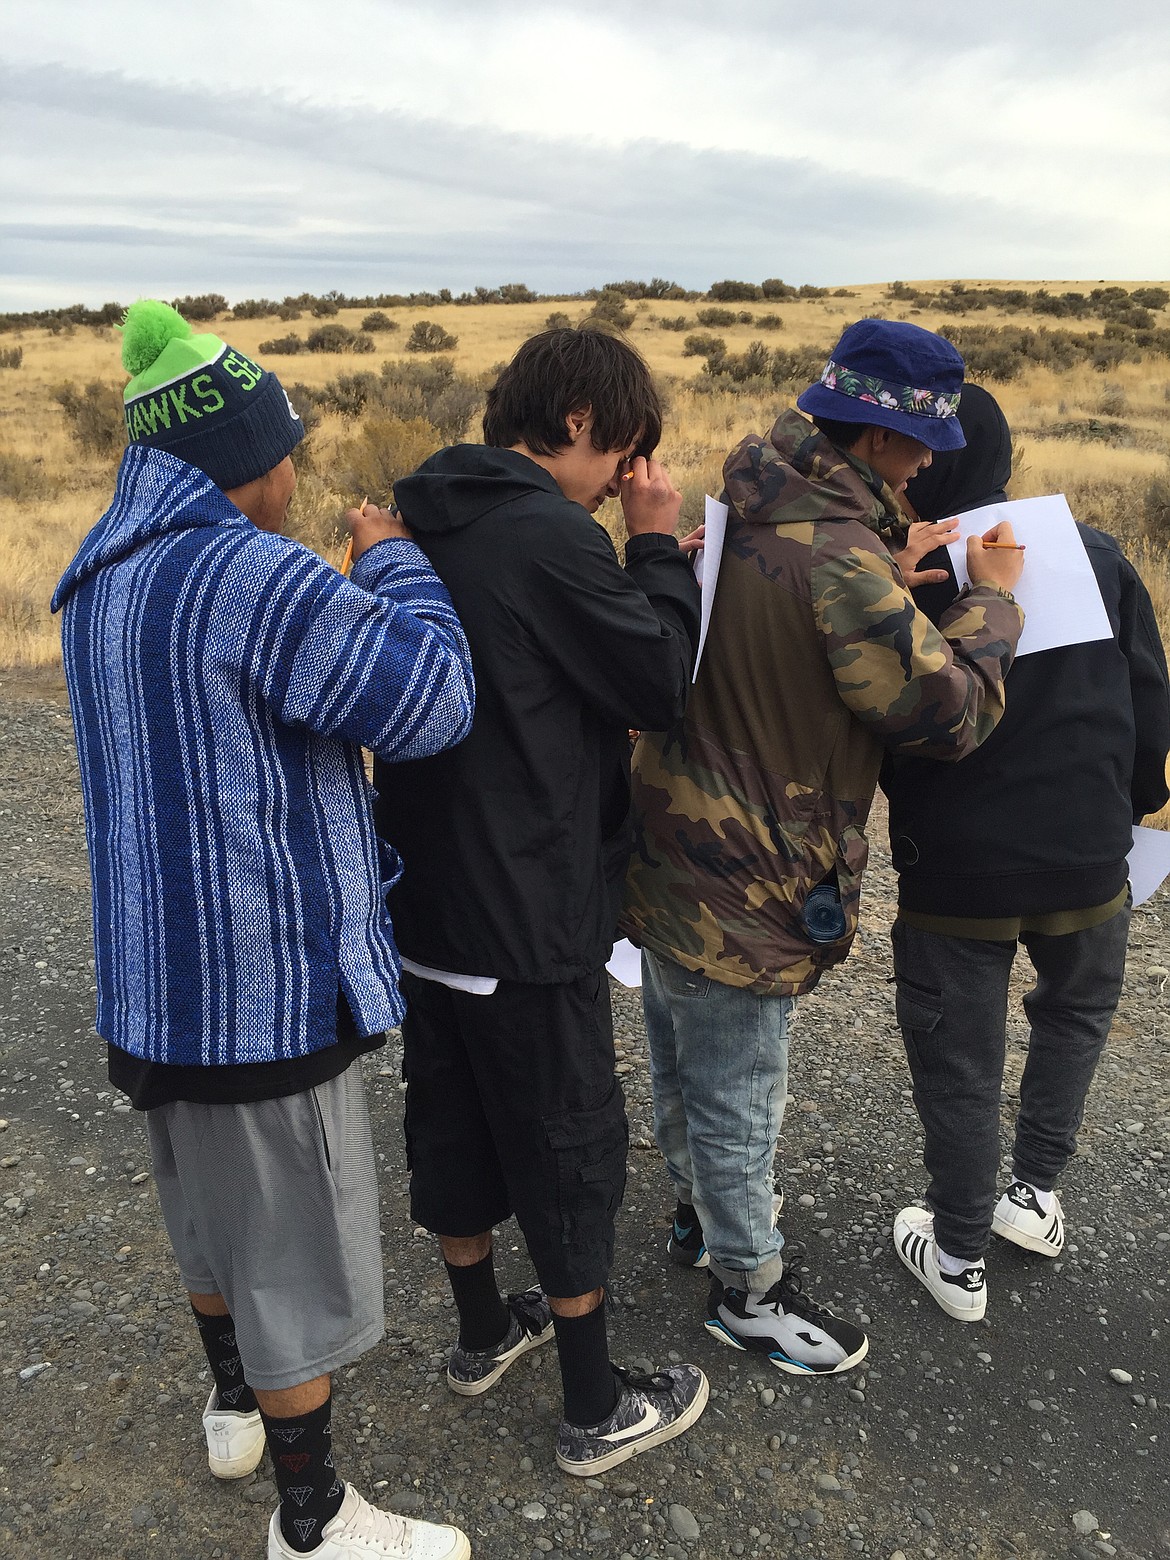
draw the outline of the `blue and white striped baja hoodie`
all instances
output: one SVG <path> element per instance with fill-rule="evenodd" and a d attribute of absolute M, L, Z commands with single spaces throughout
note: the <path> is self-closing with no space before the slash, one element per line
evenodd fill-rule
<path fill-rule="evenodd" d="M 407 539 L 379 542 L 357 561 L 350 581 L 298 543 L 258 530 L 200 470 L 164 452 L 132 444 L 122 458 L 113 504 L 86 537 L 53 595 L 53 610 L 63 609 L 64 664 L 78 747 L 92 879 L 100 1036 L 135 1056 L 164 1063 L 212 1066 L 293 1058 L 334 1044 L 339 988 L 364 1035 L 400 1022 L 399 964 L 384 893 L 401 869 L 394 852 L 376 841 L 361 746 L 391 761 L 429 756 L 459 742 L 471 727 L 474 692 L 469 649 L 447 593 L 420 550 Z"/>

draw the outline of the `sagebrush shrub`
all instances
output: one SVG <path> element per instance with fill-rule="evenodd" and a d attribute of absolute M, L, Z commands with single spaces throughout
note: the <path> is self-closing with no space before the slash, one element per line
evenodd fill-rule
<path fill-rule="evenodd" d="M 624 294 L 612 287 L 603 288 L 595 299 L 588 318 L 593 321 L 622 330 L 628 329 L 635 319 L 635 312 L 629 308 Z"/>
<path fill-rule="evenodd" d="M 375 310 L 365 315 L 361 322 L 361 330 L 365 332 L 375 332 L 380 331 L 387 332 L 399 330 L 399 323 L 392 319 L 384 312 L 380 310 Z"/>
<path fill-rule="evenodd" d="M 227 299 L 221 294 L 210 293 L 196 296 L 187 296 L 173 300 L 172 305 L 186 320 L 194 322 L 205 322 L 213 320 L 219 315 L 228 311 Z"/>
<path fill-rule="evenodd" d="M 723 338 L 710 333 L 695 332 L 685 337 L 682 355 L 710 357 L 723 355 L 726 350 L 726 343 Z"/>
<path fill-rule="evenodd" d="M 724 308 L 714 307 L 697 310 L 697 322 L 701 325 L 708 327 L 724 327 L 731 326 L 737 323 L 737 315 L 735 311 Z"/>
<path fill-rule="evenodd" d="M 444 329 L 440 324 L 426 320 L 415 321 L 406 343 L 407 350 L 415 352 L 452 351 L 458 346 L 458 338 Z"/>
<path fill-rule="evenodd" d="M 403 419 L 389 415 L 368 418 L 355 435 L 340 446 L 337 452 L 336 481 L 341 490 L 364 495 L 384 506 L 392 501 L 393 482 L 411 472 L 443 442 L 432 424 L 422 418 Z"/>
<path fill-rule="evenodd" d="M 123 395 L 120 386 L 106 382 L 92 381 L 82 390 L 73 383 L 57 385 L 51 394 L 64 411 L 71 435 L 83 450 L 104 456 L 115 454 L 125 446 L 126 436 Z"/>

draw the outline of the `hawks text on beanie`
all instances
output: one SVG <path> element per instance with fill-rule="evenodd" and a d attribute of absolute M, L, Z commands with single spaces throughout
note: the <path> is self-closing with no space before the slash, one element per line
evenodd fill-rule
<path fill-rule="evenodd" d="M 211 333 L 197 334 L 175 309 L 157 300 L 141 300 L 129 306 L 123 322 L 122 363 L 132 377 L 123 394 L 128 441 L 165 450 L 203 471 L 220 488 L 228 492 L 266 474 L 288 456 L 304 436 L 304 429 L 277 377 Z"/>

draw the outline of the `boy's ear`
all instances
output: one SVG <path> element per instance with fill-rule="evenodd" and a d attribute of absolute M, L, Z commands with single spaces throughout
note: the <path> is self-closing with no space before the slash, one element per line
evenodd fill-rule
<path fill-rule="evenodd" d="M 584 406 L 569 413 L 566 419 L 566 423 L 571 443 L 575 443 L 591 427 L 591 410 L 590 406 Z"/>

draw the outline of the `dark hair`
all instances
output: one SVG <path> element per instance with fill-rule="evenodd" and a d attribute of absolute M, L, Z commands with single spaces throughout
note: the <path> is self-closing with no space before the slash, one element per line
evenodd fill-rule
<path fill-rule="evenodd" d="M 636 350 L 615 336 L 598 330 L 559 328 L 541 332 L 524 342 L 488 393 L 483 422 L 484 440 L 489 446 L 510 447 L 521 442 L 536 454 L 551 455 L 571 443 L 565 421 L 572 412 L 587 408 L 592 412 L 591 442 L 599 452 L 626 448 L 637 441 L 636 454 L 648 457 L 660 441 L 662 424 L 661 406 L 648 367 Z"/>
<path fill-rule="evenodd" d="M 873 424 L 838 420 L 816 416 L 812 419 L 818 429 L 839 449 L 846 451 L 851 450 Z"/>

